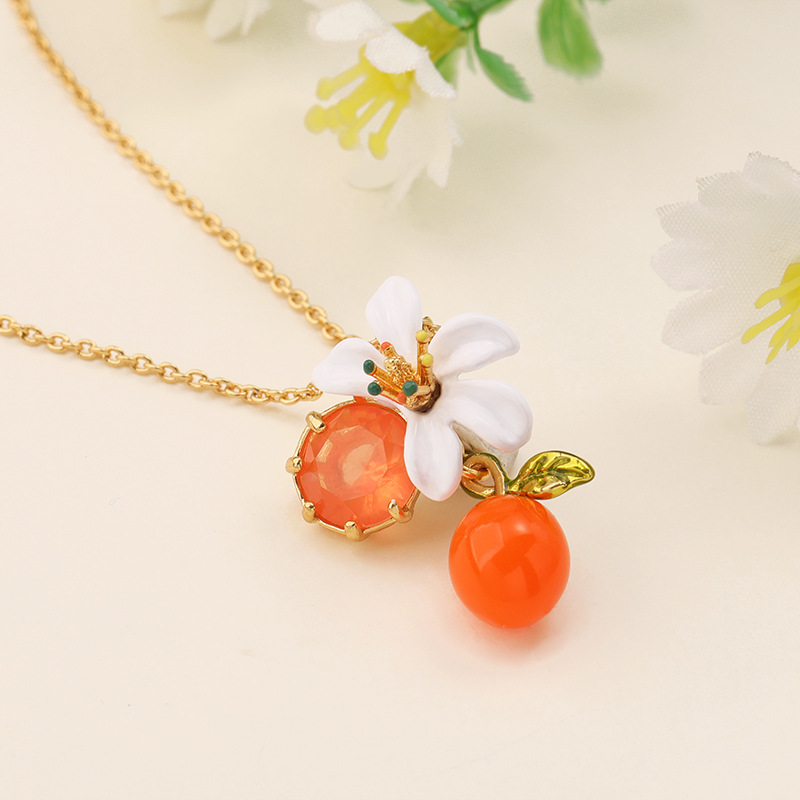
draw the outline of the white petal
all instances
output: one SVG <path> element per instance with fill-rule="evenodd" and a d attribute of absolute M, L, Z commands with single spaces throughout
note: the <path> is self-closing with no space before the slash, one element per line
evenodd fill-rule
<path fill-rule="evenodd" d="M 765 370 L 757 387 L 747 402 L 747 412 L 751 433 L 756 442 L 763 444 L 770 443 L 789 431 L 797 424 L 800 413 L 800 348 L 795 347 L 792 351 L 782 351 Z"/>
<path fill-rule="evenodd" d="M 240 33 L 245 36 L 250 30 L 253 24 L 257 18 L 267 12 L 270 8 L 270 4 L 269 0 L 248 0 L 241 26 Z"/>
<path fill-rule="evenodd" d="M 445 104 L 439 104 L 442 106 L 443 124 L 439 127 L 441 131 L 440 135 L 431 140 L 431 149 L 426 168 L 427 175 L 441 188 L 446 186 L 449 175 L 454 145 L 460 145 L 462 141 L 456 126 Z"/>
<path fill-rule="evenodd" d="M 766 358 L 770 350 L 757 340 L 744 344 L 739 340 L 734 340 L 716 350 L 704 358 L 700 373 L 699 387 L 701 399 L 707 404 L 720 404 L 742 402 L 749 396 L 756 386 L 766 366 Z"/>
<path fill-rule="evenodd" d="M 709 244 L 714 240 L 715 236 L 713 229 L 726 224 L 727 219 L 714 214 L 711 210 L 699 203 L 693 202 L 691 203 L 681 203 L 659 208 L 658 212 L 662 228 L 671 238 L 688 238 L 702 244 Z"/>
<path fill-rule="evenodd" d="M 442 384 L 442 393 L 434 408 L 445 417 L 453 420 L 496 448 L 504 452 L 515 452 L 530 439 L 532 424 L 532 412 L 524 396 L 515 389 L 499 381 L 471 379 L 462 381 L 450 381 Z"/>
<path fill-rule="evenodd" d="M 366 43 L 364 54 L 368 61 L 380 71 L 389 74 L 398 74 L 414 71 L 417 84 L 422 91 L 431 97 L 443 99 L 453 99 L 456 95 L 455 88 L 443 78 L 432 62 L 427 49 L 408 38 L 392 25 Z"/>
<path fill-rule="evenodd" d="M 422 308 L 419 295 L 413 284 L 405 278 L 395 276 L 387 279 L 376 292 L 367 304 L 366 313 L 367 322 L 380 342 L 390 342 L 398 353 L 413 365 L 416 365 L 417 355 L 416 334 L 422 323 Z"/>
<path fill-rule="evenodd" d="M 700 292 L 679 304 L 668 315 L 663 334 L 663 342 L 676 349 L 690 353 L 706 353 L 732 339 L 738 339 L 747 329 L 765 316 L 763 311 L 759 312 L 754 305 L 757 294 L 745 298 L 727 286 L 705 292 Z"/>
<path fill-rule="evenodd" d="M 791 191 L 797 188 L 800 181 L 800 175 L 786 162 L 774 157 L 768 156 L 756 152 L 749 155 L 743 170 L 743 176 L 763 193 L 772 195 L 787 191 Z"/>
<path fill-rule="evenodd" d="M 360 0 L 356 0 L 337 7 L 325 10 L 320 13 L 316 27 L 316 34 L 324 40 L 342 42 L 356 41 L 378 34 L 389 26 L 367 3 Z"/>
<path fill-rule="evenodd" d="M 206 18 L 205 25 L 206 34 L 213 40 L 220 39 L 236 31 L 242 33 L 242 25 L 246 12 L 247 0 L 214 0 Z"/>
<path fill-rule="evenodd" d="M 433 370 L 437 377 L 441 379 L 478 369 L 497 360 L 515 354 L 519 349 L 519 341 L 511 329 L 501 321 L 488 315 L 473 313 L 466 313 L 457 316 L 444 323 L 431 341 L 429 351 L 434 358 Z"/>
<path fill-rule="evenodd" d="M 443 414 L 436 413 L 438 403 L 428 414 L 408 414 L 404 456 L 409 477 L 414 485 L 427 497 L 436 501 L 444 500 L 455 492 L 460 483 L 463 463 L 461 442 Z"/>
<path fill-rule="evenodd" d="M 433 98 L 440 99 L 455 99 L 456 95 L 455 87 L 446 80 L 435 66 L 431 60 L 428 52 L 426 49 L 424 58 L 419 61 L 415 70 L 415 76 L 416 82 L 422 91 Z"/>
<path fill-rule="evenodd" d="M 207 6 L 212 0 L 159 0 L 158 11 L 159 15 L 167 17 L 187 13 L 195 12 Z"/>
<path fill-rule="evenodd" d="M 432 179 L 440 186 L 446 185 L 454 144 L 461 143 L 450 114 L 450 101 L 434 99 L 423 93 L 416 87 L 412 87 L 412 102 L 403 114 L 389 137 L 388 152 L 385 158 L 377 160 L 364 149 L 347 177 L 351 184 L 360 188 L 377 188 L 391 185 L 391 197 L 395 204 L 399 202 L 422 171 L 426 170 Z"/>
<path fill-rule="evenodd" d="M 752 202 L 760 194 L 742 172 L 732 172 L 713 175 L 698 180 L 698 197 L 701 204 L 717 212 L 721 211 L 728 212 Z"/>
<path fill-rule="evenodd" d="M 396 27 L 388 26 L 368 42 L 365 47 L 364 54 L 368 61 L 380 71 L 389 74 L 399 74 L 415 70 L 419 61 L 427 56 L 427 50 L 402 34 Z"/>
<path fill-rule="evenodd" d="M 666 244 L 657 251 L 652 260 L 652 267 L 667 285 L 678 291 L 693 289 L 711 289 L 718 281 L 718 271 L 714 265 L 714 253 L 710 246 L 700 246 L 694 242 L 674 241 Z"/>
<path fill-rule="evenodd" d="M 380 355 L 372 345 L 362 339 L 348 338 L 338 343 L 324 360 L 316 366 L 312 373 L 312 382 L 323 391 L 338 394 L 358 396 L 367 396 L 367 389 L 370 379 L 363 369 L 364 360 L 380 361 Z"/>

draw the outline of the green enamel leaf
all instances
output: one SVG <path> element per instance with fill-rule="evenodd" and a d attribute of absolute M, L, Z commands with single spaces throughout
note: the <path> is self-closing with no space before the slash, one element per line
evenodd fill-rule
<path fill-rule="evenodd" d="M 590 481 L 595 477 L 594 469 L 585 461 L 579 457 L 569 453 L 558 451 L 547 451 L 535 455 L 523 465 L 517 477 L 508 483 L 508 491 L 527 494 L 539 499 L 548 499 L 562 494 L 572 488 Z"/>
<path fill-rule="evenodd" d="M 481 46 L 476 29 L 473 39 L 473 48 L 476 56 L 487 77 L 500 89 L 514 98 L 530 102 L 532 96 L 526 85 L 524 80 L 515 67 L 504 60 L 499 54 L 486 50 Z"/>
<path fill-rule="evenodd" d="M 549 64 L 575 75 L 590 75 L 599 71 L 602 63 L 602 57 L 588 25 L 583 0 L 543 0 L 539 10 L 539 35 L 544 57 Z"/>

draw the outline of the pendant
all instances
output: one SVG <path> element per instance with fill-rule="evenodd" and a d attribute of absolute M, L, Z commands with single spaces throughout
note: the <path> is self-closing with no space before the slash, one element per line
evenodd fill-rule
<path fill-rule="evenodd" d="M 530 438 L 531 410 L 522 395 L 510 386 L 495 380 L 461 379 L 462 375 L 517 352 L 520 344 L 511 330 L 499 320 L 480 314 L 462 314 L 439 326 L 422 314 L 420 298 L 410 281 L 397 277 L 388 279 L 368 303 L 366 316 L 377 338 L 370 341 L 350 337 L 339 342 L 311 376 L 321 390 L 354 397 L 321 413 L 311 412 L 297 448 L 286 463 L 301 501 L 303 517 L 358 542 L 396 522 L 410 521 L 418 494 L 443 501 L 460 487 L 479 501 L 457 527 L 451 543 L 449 561 L 452 584 L 463 604 L 482 620 L 498 627 L 525 627 L 538 621 L 553 608 L 565 589 L 569 572 L 569 549 L 559 524 L 541 502 L 593 479 L 595 471 L 580 457 L 559 451 L 542 452 L 527 461 L 513 479 L 509 471 L 518 449 Z"/>

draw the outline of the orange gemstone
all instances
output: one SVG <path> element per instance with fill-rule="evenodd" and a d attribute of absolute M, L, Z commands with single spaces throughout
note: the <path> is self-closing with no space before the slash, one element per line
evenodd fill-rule
<path fill-rule="evenodd" d="M 554 516 L 540 503 L 523 495 L 508 494 L 482 500 L 466 515 L 456 530 L 451 543 L 449 560 L 451 578 L 455 591 L 464 604 L 482 620 L 498 627 L 517 628 L 529 626 L 545 616 L 558 602 L 567 584 L 570 562 L 569 550 L 563 531 Z"/>
<path fill-rule="evenodd" d="M 402 509 L 408 504 L 416 490 L 406 471 L 403 454 L 406 423 L 400 414 L 379 404 L 357 399 L 321 415 L 326 426 L 320 433 L 308 432 L 300 447 L 301 468 L 295 477 L 304 501 L 314 503 L 317 518 L 324 523 L 340 529 L 353 520 L 362 531 L 390 521 L 388 505 L 394 499 Z"/>

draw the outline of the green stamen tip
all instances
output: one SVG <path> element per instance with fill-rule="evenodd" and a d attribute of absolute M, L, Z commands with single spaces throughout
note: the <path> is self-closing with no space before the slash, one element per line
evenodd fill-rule
<path fill-rule="evenodd" d="M 371 375 L 375 370 L 376 366 L 374 361 L 368 359 L 364 361 L 363 365 L 363 369 L 366 374 Z"/>
<path fill-rule="evenodd" d="M 373 381 L 368 385 L 367 390 L 370 395 L 375 396 L 380 395 L 382 391 L 381 387 L 379 383 Z"/>
<path fill-rule="evenodd" d="M 409 380 L 404 383 L 402 389 L 403 393 L 406 397 L 410 397 L 414 395 L 418 390 L 418 385 L 415 381 Z"/>

